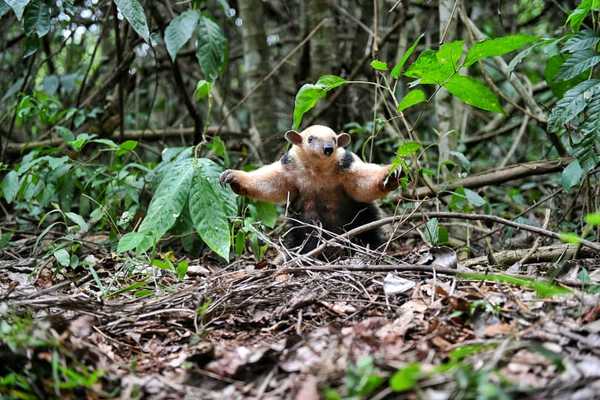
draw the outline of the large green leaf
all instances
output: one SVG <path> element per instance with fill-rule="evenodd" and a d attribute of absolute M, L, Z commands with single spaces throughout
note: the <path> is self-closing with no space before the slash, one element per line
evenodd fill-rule
<path fill-rule="evenodd" d="M 397 79 L 399 78 L 408 59 L 414 52 L 419 42 L 424 35 L 425 34 L 421 34 L 413 43 L 409 49 L 403 54 L 400 60 L 393 68 L 391 72 L 392 78 Z"/>
<path fill-rule="evenodd" d="M 594 98 L 596 93 L 600 93 L 600 80 L 591 79 L 582 82 L 565 93 L 562 99 L 559 100 L 554 107 L 549 117 L 548 124 L 549 129 L 553 131 L 558 131 L 563 125 L 567 124 L 576 118 L 585 108 L 590 100 Z"/>
<path fill-rule="evenodd" d="M 319 85 L 311 84 L 304 84 L 300 89 L 296 95 L 293 116 L 293 128 L 298 129 L 302 121 L 303 115 L 308 111 L 315 107 L 319 100 L 325 97 L 327 92 Z"/>
<path fill-rule="evenodd" d="M 202 70 L 206 78 L 213 81 L 219 77 L 225 67 L 227 56 L 227 41 L 220 27 L 213 20 L 206 16 L 202 15 L 198 21 L 198 29 L 197 34 L 198 42 L 196 55 Z"/>
<path fill-rule="evenodd" d="M 8 173 L 4 178 L 2 186 L 4 197 L 8 204 L 12 203 L 16 197 L 20 186 L 19 184 L 19 180 L 17 172 L 13 170 Z"/>
<path fill-rule="evenodd" d="M 426 97 L 425 93 L 420 89 L 413 89 L 406 94 L 403 98 L 398 105 L 397 110 L 398 112 L 402 112 L 408 108 L 425 101 Z"/>
<path fill-rule="evenodd" d="M 295 103 L 293 115 L 293 128 L 298 129 L 302 121 L 303 115 L 308 111 L 315 107 L 319 100 L 325 97 L 328 92 L 346 83 L 346 80 L 336 75 L 325 75 L 320 77 L 316 84 L 304 84 L 297 93 L 295 99 Z"/>
<path fill-rule="evenodd" d="M 25 7 L 29 4 L 30 0 L 4 0 L 5 3 L 12 8 L 12 9 L 17 17 L 18 20 L 21 20 Z"/>
<path fill-rule="evenodd" d="M 457 71 L 459 66 L 460 60 L 463 52 L 464 44 L 464 40 L 458 40 L 442 44 L 440 48 L 436 53 L 436 57 L 441 64 L 447 65 L 451 67 L 453 71 Z"/>
<path fill-rule="evenodd" d="M 24 13 L 24 30 L 27 35 L 31 35 L 35 32 L 40 37 L 45 36 L 49 31 L 51 26 L 50 15 L 50 6 L 43 0 L 33 0 L 26 9 Z"/>
<path fill-rule="evenodd" d="M 595 49 L 599 42 L 600 38 L 594 31 L 586 29 L 574 35 L 567 40 L 563 46 L 562 51 L 570 53 L 574 53 L 582 50 L 589 49 Z"/>
<path fill-rule="evenodd" d="M 588 48 L 574 53 L 562 64 L 560 71 L 556 78 L 558 80 L 569 80 L 574 78 L 581 74 L 586 72 L 595 66 L 600 63 L 600 55 L 593 48 Z"/>
<path fill-rule="evenodd" d="M 177 16 L 171 21 L 165 30 L 165 44 L 168 52 L 172 60 L 175 60 L 178 51 L 188 42 L 197 26 L 200 15 L 196 10 L 189 10 Z"/>
<path fill-rule="evenodd" d="M 559 73 L 562 66 L 566 59 L 564 55 L 559 53 L 551 57 L 547 60 L 544 72 L 544 78 L 557 98 L 562 98 L 567 90 L 571 89 L 579 83 L 587 79 L 587 75 L 583 73 L 573 79 L 567 80 L 561 80 L 557 79 Z"/>
<path fill-rule="evenodd" d="M 519 34 L 485 40 L 475 43 L 469 50 L 464 65 L 467 67 L 484 58 L 496 56 L 500 56 L 519 49 L 528 44 L 537 40 L 537 37 L 529 35 Z"/>
<path fill-rule="evenodd" d="M 194 168 L 193 182 L 189 197 L 189 211 L 195 229 L 205 243 L 218 255 L 228 260 L 231 246 L 231 239 L 229 218 L 236 215 L 236 205 L 233 193 L 219 184 L 218 176 L 219 166 L 207 159 L 199 159 L 197 164 Z"/>
<path fill-rule="evenodd" d="M 420 83 L 425 84 L 441 84 L 447 81 L 450 77 L 456 73 L 451 64 L 447 64 L 440 62 L 435 51 L 431 50 L 424 50 L 404 74 L 404 75 L 408 77 L 420 79 Z"/>
<path fill-rule="evenodd" d="M 117 7 L 120 12 L 125 18 L 136 32 L 147 42 L 149 42 L 150 34 L 147 21 L 144 12 L 144 10 L 141 4 L 138 0 L 114 0 Z"/>
<path fill-rule="evenodd" d="M 454 75 L 443 85 L 449 92 L 463 101 L 468 104 L 484 110 L 501 113 L 503 113 L 503 110 L 496 95 L 483 83 L 468 76 Z"/>
<path fill-rule="evenodd" d="M 176 163 L 165 173 L 150 203 L 145 217 L 139 227 L 138 232 L 151 234 L 154 242 L 158 241 L 175 223 L 187 201 L 194 173 L 191 159 L 187 159 Z M 147 241 L 142 246 L 138 246 L 138 251 L 144 251 L 151 247 L 152 243 Z"/>

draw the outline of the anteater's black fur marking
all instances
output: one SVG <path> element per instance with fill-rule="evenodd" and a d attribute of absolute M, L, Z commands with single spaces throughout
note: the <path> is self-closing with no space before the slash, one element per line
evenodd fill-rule
<path fill-rule="evenodd" d="M 352 164 L 354 160 L 352 152 L 348 150 L 345 150 L 345 152 L 339 164 L 340 169 L 345 170 L 349 169 Z"/>
<path fill-rule="evenodd" d="M 285 165 L 288 165 L 292 163 L 293 162 L 293 158 L 290 155 L 288 150 L 281 158 L 281 163 Z"/>

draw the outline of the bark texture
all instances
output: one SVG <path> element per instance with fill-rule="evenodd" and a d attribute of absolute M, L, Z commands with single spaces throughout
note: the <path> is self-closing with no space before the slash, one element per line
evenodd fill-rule
<path fill-rule="evenodd" d="M 265 14 L 264 6 L 262 0 L 244 0 L 239 3 L 239 10 L 242 21 L 242 32 L 244 67 L 245 85 L 245 93 L 250 95 L 246 101 L 251 117 L 251 137 L 254 144 L 266 161 L 272 160 L 277 150 L 277 146 L 264 146 L 263 144 L 271 137 L 278 134 L 274 110 L 275 110 L 274 95 L 272 85 L 269 80 L 261 83 L 264 76 L 268 74 L 271 68 L 263 18 Z"/>
<path fill-rule="evenodd" d="M 453 99 L 445 88 L 440 88 L 436 95 L 434 100 L 436 117 L 439 136 L 438 146 L 439 152 L 439 161 L 442 162 L 449 159 L 450 153 L 456 146 L 458 134 L 457 130 L 460 122 L 455 120 L 456 113 L 454 111 Z M 439 18 L 440 43 L 446 43 L 455 40 L 457 36 L 457 28 L 458 12 L 453 8 L 461 6 L 461 0 L 439 0 L 438 10 Z"/>

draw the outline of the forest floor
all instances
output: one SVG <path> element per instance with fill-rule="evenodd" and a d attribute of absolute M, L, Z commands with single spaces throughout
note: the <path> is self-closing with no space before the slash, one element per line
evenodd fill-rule
<path fill-rule="evenodd" d="M 585 399 L 600 398 L 600 306 L 597 295 L 589 293 L 598 274 L 589 274 L 585 290 L 577 281 L 583 271 L 599 271 L 600 259 L 590 257 L 564 264 L 559 280 L 571 293 L 544 293 L 544 286 L 520 282 L 513 284 L 483 280 L 458 279 L 452 270 L 466 270 L 464 263 L 457 263 L 452 251 L 421 248 L 404 248 L 395 252 L 396 265 L 370 267 L 373 258 L 357 256 L 314 268 L 283 268 L 244 257 L 226 266 L 209 257 L 189 260 L 187 276 L 183 279 L 139 259 L 115 256 L 103 244 L 109 238 L 101 235 L 85 237 L 80 252 L 84 267 L 56 272 L 54 256 L 37 255 L 37 235 L 16 234 L 11 246 L 0 252 L 0 355 L 3 380 L 0 392 L 13 397 L 32 392 L 35 397 L 89 398 L 214 399 L 392 399 L 502 398 Z M 508 270 L 538 277 L 551 266 L 530 256 L 524 268 L 516 263 Z M 476 264 L 467 269 L 488 274 L 507 271 Z M 9 371 L 15 384 L 6 382 Z"/>

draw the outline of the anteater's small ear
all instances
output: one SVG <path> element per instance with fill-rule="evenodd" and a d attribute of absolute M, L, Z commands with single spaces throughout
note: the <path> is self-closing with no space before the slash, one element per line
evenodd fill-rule
<path fill-rule="evenodd" d="M 285 136 L 286 140 L 293 144 L 297 145 L 301 145 L 303 141 L 302 137 L 298 132 L 293 130 L 290 130 L 285 133 Z"/>
<path fill-rule="evenodd" d="M 350 142 L 351 140 L 351 136 L 347 133 L 340 133 L 337 137 L 337 146 L 339 147 L 343 147 L 347 146 Z"/>

